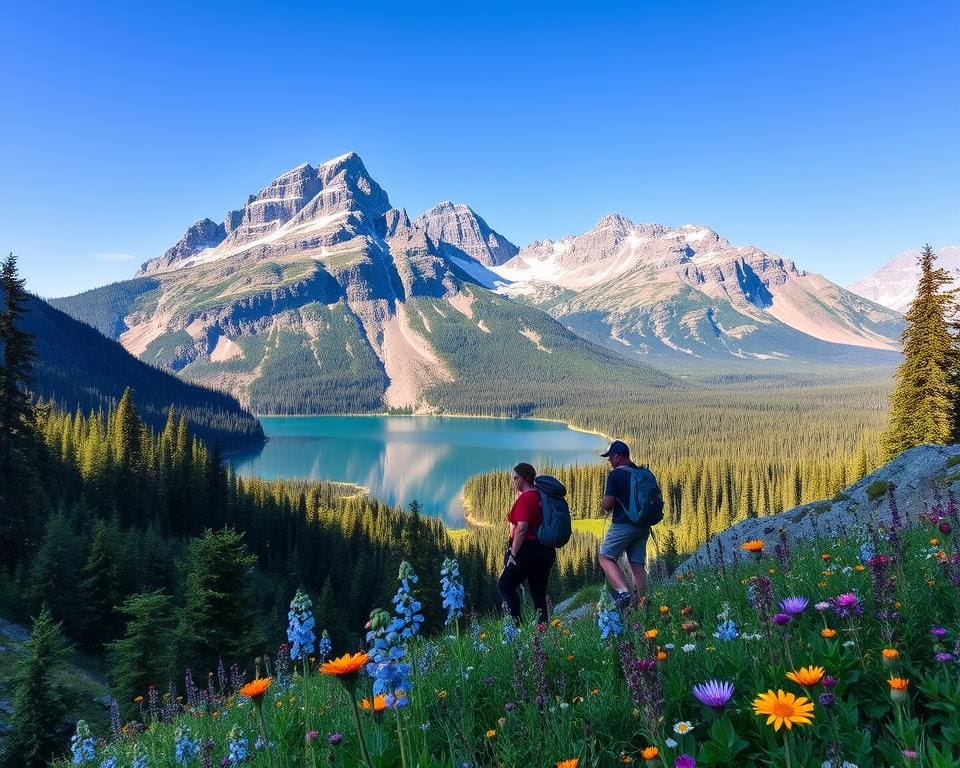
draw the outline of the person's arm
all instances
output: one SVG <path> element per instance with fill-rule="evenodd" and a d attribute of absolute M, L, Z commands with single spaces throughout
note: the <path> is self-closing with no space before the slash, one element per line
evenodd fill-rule
<path fill-rule="evenodd" d="M 514 535 L 511 542 L 510 559 L 515 562 L 520 549 L 524 541 L 529 528 L 529 521 L 523 520 L 515 524 Z"/>
<path fill-rule="evenodd" d="M 617 497 L 614 494 L 614 475 L 612 470 L 608 475 L 605 486 L 604 493 L 601 502 L 602 509 L 607 512 L 613 512 L 618 501 Z"/>

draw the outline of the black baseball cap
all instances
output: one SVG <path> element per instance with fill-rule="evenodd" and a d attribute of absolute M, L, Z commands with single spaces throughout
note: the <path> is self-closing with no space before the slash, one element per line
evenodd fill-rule
<path fill-rule="evenodd" d="M 600 456 L 604 457 L 608 457 L 612 455 L 619 454 L 624 455 L 629 457 L 630 453 L 628 446 L 622 441 L 618 440 L 614 440 L 607 451 Z"/>

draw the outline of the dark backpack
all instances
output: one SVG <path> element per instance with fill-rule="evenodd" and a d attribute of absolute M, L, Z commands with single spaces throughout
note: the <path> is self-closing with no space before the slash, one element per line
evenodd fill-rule
<path fill-rule="evenodd" d="M 645 526 L 652 526 L 662 521 L 664 516 L 663 511 L 664 505 L 661 490 L 653 473 L 645 467 L 618 467 L 629 472 L 630 476 L 630 486 L 629 505 L 624 509 L 633 524 Z"/>
<path fill-rule="evenodd" d="M 565 499 L 566 490 L 563 484 L 552 476 L 541 475 L 535 478 L 535 484 L 539 492 L 542 515 L 542 522 L 537 531 L 537 538 L 543 545 L 556 548 L 561 547 L 567 543 L 571 537 L 572 527 L 571 517 L 568 505 Z"/>

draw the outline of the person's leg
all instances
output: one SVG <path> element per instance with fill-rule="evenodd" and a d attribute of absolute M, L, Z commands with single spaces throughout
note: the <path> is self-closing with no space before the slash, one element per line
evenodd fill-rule
<path fill-rule="evenodd" d="M 523 569 L 517 564 L 510 564 L 505 567 L 498 581 L 498 588 L 500 595 L 510 614 L 516 621 L 520 620 L 522 603 L 518 592 L 518 588 L 524 579 Z"/>
<path fill-rule="evenodd" d="M 547 604 L 547 588 L 551 569 L 555 561 L 556 555 L 555 550 L 533 541 L 530 545 L 525 545 L 525 549 L 533 550 L 536 546 L 535 558 L 530 564 L 528 575 L 531 597 L 533 603 L 538 612 L 540 623 L 546 623 L 548 619 Z"/>
<path fill-rule="evenodd" d="M 635 593 L 638 600 L 646 594 L 647 578 L 645 564 L 647 543 L 650 533 L 650 528 L 643 528 L 637 534 L 626 550 L 629 564 L 635 586 Z"/>
<path fill-rule="evenodd" d="M 609 584 L 619 596 L 629 593 L 623 574 L 618 563 L 620 557 L 631 540 L 633 532 L 625 524 L 614 523 L 608 529 L 601 543 L 599 550 L 599 561 Z"/>

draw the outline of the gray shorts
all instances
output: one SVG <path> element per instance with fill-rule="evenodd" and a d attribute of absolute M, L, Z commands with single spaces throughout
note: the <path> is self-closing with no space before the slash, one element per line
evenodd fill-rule
<path fill-rule="evenodd" d="M 645 565 L 646 546 L 650 533 L 650 527 L 634 525 L 630 523 L 613 523 L 608 529 L 600 545 L 599 554 L 612 560 L 617 560 L 626 551 L 629 562 L 636 565 Z"/>

